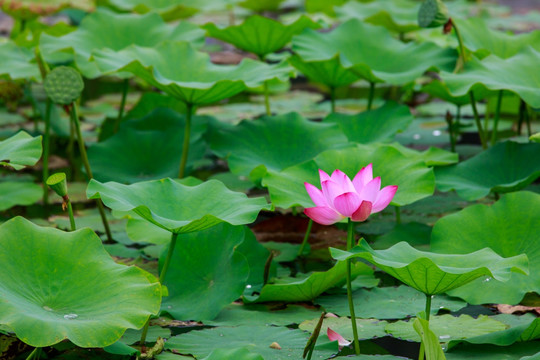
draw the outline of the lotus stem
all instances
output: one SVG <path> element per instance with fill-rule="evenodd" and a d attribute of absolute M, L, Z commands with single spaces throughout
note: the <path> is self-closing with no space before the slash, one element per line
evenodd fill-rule
<path fill-rule="evenodd" d="M 75 222 L 73 210 L 71 202 L 67 194 L 63 198 L 63 200 L 67 207 L 70 221 L 71 231 L 75 231 L 76 229 L 76 224 Z"/>
<path fill-rule="evenodd" d="M 496 108 L 494 118 L 491 140 L 491 146 L 495 145 L 497 138 L 498 125 L 500 117 L 500 113 L 501 109 L 503 95 L 503 91 L 501 88 L 498 93 Z"/>
<path fill-rule="evenodd" d="M 46 209 L 48 203 L 48 194 L 49 190 L 45 183 L 49 176 L 49 163 L 50 141 L 50 116 L 52 108 L 52 101 L 47 97 L 44 119 L 45 127 L 43 141 L 43 158 L 42 181 L 44 186 L 43 199 L 43 203 Z"/>
<path fill-rule="evenodd" d="M 76 133 L 77 135 L 79 148 L 82 160 L 86 171 L 89 178 L 93 180 L 93 176 L 88 159 L 85 146 L 84 139 L 82 135 L 80 124 L 78 116 L 76 103 L 72 102 L 70 109 L 70 114 L 73 125 L 74 123 Z M 96 203 L 103 223 L 107 238 L 110 242 L 112 240 L 112 236 L 108 222 L 106 216 L 103 204 L 101 199 L 96 199 Z"/>
<path fill-rule="evenodd" d="M 482 126 L 479 116 L 473 91 L 471 90 L 470 89 L 469 94 L 470 100 L 473 111 L 475 122 L 477 126 L 479 136 L 482 147 L 484 150 L 487 149 L 487 144 L 486 140 L 484 136 L 484 132 Z"/>
<path fill-rule="evenodd" d="M 41 349 L 40 347 L 36 347 L 30 354 L 26 359 L 27 360 L 32 360 L 39 359 L 41 354 Z"/>
<path fill-rule="evenodd" d="M 465 56 L 465 49 L 463 44 L 463 40 L 460 32 L 458 28 L 451 18 L 450 21 L 455 31 L 456 37 L 458 41 L 460 55 L 456 64 L 455 68 L 453 72 L 456 73 L 460 71 L 463 69 L 463 65 L 464 67 L 466 61 Z"/>
<path fill-rule="evenodd" d="M 369 96 L 368 99 L 367 109 L 369 112 L 372 108 L 373 101 L 375 92 L 375 84 L 374 82 L 370 82 Z"/>
<path fill-rule="evenodd" d="M 532 136 L 531 120 L 531 116 L 532 110 L 530 106 L 531 105 L 525 104 L 526 109 L 525 112 L 525 116 L 527 127 L 527 134 L 529 138 Z"/>
<path fill-rule="evenodd" d="M 70 164 L 71 172 L 71 180 L 75 179 L 78 172 L 76 166 L 75 158 L 74 153 L 74 149 L 75 127 L 72 121 L 70 121 L 70 135 L 66 149 L 66 154 L 68 158 Z"/>
<path fill-rule="evenodd" d="M 331 113 L 335 113 L 336 111 L 336 107 L 335 100 L 336 102 L 335 95 L 335 87 L 330 87 L 330 95 L 331 109 Z"/>
<path fill-rule="evenodd" d="M 351 273 L 352 259 L 347 259 L 347 268 L 346 277 L 347 295 L 351 319 L 351 323 L 353 331 L 354 343 L 355 354 L 358 355 L 360 354 L 360 349 L 356 319 L 353 300 L 352 293 L 352 278 Z M 353 246 L 354 244 L 353 221 L 348 217 L 347 236 L 347 248 L 348 252 Z"/>
<path fill-rule="evenodd" d="M 270 253 L 265 263 L 263 275 L 263 285 L 266 285 L 268 282 L 270 276 L 270 272 L 273 258 L 274 258 L 274 252 L 272 251 L 270 251 Z"/>
<path fill-rule="evenodd" d="M 127 96 L 127 95 L 129 88 L 129 79 L 124 79 L 122 87 L 122 94 L 120 106 L 118 116 L 115 122 L 113 132 L 117 134 L 124 113 Z"/>
<path fill-rule="evenodd" d="M 296 256 L 300 257 L 302 256 L 306 245 L 308 242 L 308 241 L 311 231 L 313 223 L 313 220 L 310 218 L 308 222 L 308 225 L 304 236 L 303 241 L 299 249 L 298 255 Z"/>
<path fill-rule="evenodd" d="M 396 222 L 397 224 L 401 224 L 401 217 L 400 208 L 399 206 L 395 206 L 395 210 Z"/>
<path fill-rule="evenodd" d="M 271 116 L 272 114 L 270 106 L 269 96 L 269 92 L 268 81 L 264 81 L 264 94 L 265 106 L 266 114 L 267 116 Z"/>
<path fill-rule="evenodd" d="M 190 138 L 191 125 L 193 108 L 193 104 L 187 102 L 187 109 L 185 121 L 184 138 L 182 150 L 182 155 L 180 165 L 179 174 L 178 176 L 181 180 L 185 175 L 185 169 L 187 162 L 189 150 Z"/>

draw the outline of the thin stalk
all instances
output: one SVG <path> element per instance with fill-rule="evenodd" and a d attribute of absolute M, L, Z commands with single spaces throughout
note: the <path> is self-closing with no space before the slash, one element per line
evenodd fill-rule
<path fill-rule="evenodd" d="M 456 139 L 455 128 L 452 115 L 451 115 L 450 111 L 447 111 L 446 118 L 446 120 L 448 127 L 449 138 L 451 151 L 455 152 Z"/>
<path fill-rule="evenodd" d="M 353 300 L 352 295 L 352 286 L 351 271 L 352 259 L 347 259 L 347 270 L 346 274 L 347 294 L 351 319 L 351 323 L 353 331 L 354 343 L 355 354 L 358 355 L 360 354 L 360 349 L 356 319 Z M 354 239 L 353 227 L 353 223 L 349 217 L 348 221 L 347 232 L 347 250 L 349 250 L 353 247 Z"/>
<path fill-rule="evenodd" d="M 419 356 L 418 360 L 424 360 L 424 352 L 425 352 L 424 348 L 424 344 L 422 341 L 421 344 L 420 349 Z"/>
<path fill-rule="evenodd" d="M 122 92 L 122 96 L 119 111 L 118 116 L 115 122 L 113 132 L 117 134 L 122 119 L 125 108 L 126 98 L 127 100 L 127 95 L 129 87 L 129 79 L 124 79 L 123 83 Z"/>
<path fill-rule="evenodd" d="M 185 174 L 185 169 L 187 162 L 189 150 L 190 136 L 193 107 L 193 104 L 187 102 L 187 109 L 185 122 L 184 137 L 180 166 L 178 178 L 183 178 Z"/>
<path fill-rule="evenodd" d="M 369 96 L 368 99 L 367 109 L 369 112 L 372 108 L 373 101 L 375 92 L 375 84 L 374 82 L 370 82 Z"/>
<path fill-rule="evenodd" d="M 68 196 L 67 195 L 63 197 L 63 199 L 67 207 L 70 221 L 71 229 L 71 231 L 75 231 L 76 230 L 76 226 L 74 217 L 72 205 L 70 200 Z"/>
<path fill-rule="evenodd" d="M 27 360 L 32 360 L 39 359 L 41 354 L 41 349 L 40 347 L 36 347 L 29 355 L 26 359 Z"/>
<path fill-rule="evenodd" d="M 46 102 L 46 107 L 45 111 L 44 118 L 45 127 L 43 141 L 43 162 L 42 177 L 42 181 L 44 185 L 43 199 L 43 203 L 46 209 L 48 202 L 48 196 L 49 188 L 45 185 L 49 175 L 49 169 L 50 135 L 50 116 L 52 108 L 52 101 L 48 98 Z"/>
<path fill-rule="evenodd" d="M 396 222 L 397 224 L 401 224 L 401 217 L 400 208 L 399 206 L 395 206 L 395 210 Z"/>
<path fill-rule="evenodd" d="M 90 166 L 87 155 L 83 136 L 82 135 L 80 124 L 77 111 L 77 107 L 75 102 L 72 102 L 70 109 L 70 113 L 71 119 L 75 127 L 75 130 L 77 135 L 79 148 L 82 160 L 86 171 L 89 178 L 93 180 L 93 175 Z M 106 216 L 103 204 L 101 199 L 96 199 L 96 203 L 103 223 L 108 240 L 111 241 L 112 240 L 112 236 L 108 222 Z"/>
<path fill-rule="evenodd" d="M 532 110 L 530 106 L 531 105 L 525 104 L 526 107 L 525 112 L 525 118 L 527 126 L 527 133 L 528 137 L 531 137 L 532 135 L 531 120 L 531 116 Z"/>
<path fill-rule="evenodd" d="M 75 126 L 72 121 L 70 121 L 70 135 L 66 149 L 66 154 L 68 158 L 70 164 L 71 170 L 71 180 L 72 180 L 76 179 L 77 175 L 76 165 L 74 153 Z"/>
<path fill-rule="evenodd" d="M 521 135 L 522 131 L 522 127 L 525 117 L 525 105 L 523 101 L 521 99 L 520 102 L 518 112 L 519 115 L 518 120 L 518 125 L 517 132 L 518 130 L 518 135 Z"/>
<path fill-rule="evenodd" d="M 308 242 L 308 241 L 311 231 L 313 223 L 313 221 L 310 217 L 308 224 L 304 237 L 303 241 L 299 249 L 298 255 L 296 256 L 300 257 L 302 256 L 306 245 Z"/>
<path fill-rule="evenodd" d="M 460 32 L 458 28 L 455 23 L 451 20 L 450 20 L 455 31 L 456 36 L 458 41 L 460 55 L 456 64 L 455 68 L 453 72 L 456 73 L 460 71 L 463 67 L 464 66 L 466 61 L 465 56 L 465 49 L 463 44 L 463 40 Z"/>
<path fill-rule="evenodd" d="M 431 295 L 426 294 L 426 298 L 425 313 L 426 318 L 425 318 L 428 322 L 429 323 L 431 307 L 431 303 L 432 299 Z M 422 341 L 419 354 L 419 360 L 423 360 L 424 359 L 425 347 L 424 349 L 424 344 Z"/>
<path fill-rule="evenodd" d="M 486 140 L 484 136 L 484 133 L 476 105 L 474 94 L 472 91 L 469 91 L 470 100 L 473 111 L 474 116 L 476 125 L 477 125 L 479 136 L 482 146 L 483 150 L 487 149 L 487 144 Z"/>
<path fill-rule="evenodd" d="M 335 113 L 336 111 L 336 106 L 335 101 L 336 103 L 335 94 L 335 87 L 330 87 L 330 95 L 331 109 L 331 113 Z"/>
<path fill-rule="evenodd" d="M 501 88 L 498 93 L 496 108 L 495 112 L 494 117 L 493 127 L 491 137 L 491 146 L 495 145 L 497 138 L 498 123 L 499 123 L 501 107 L 502 103 L 503 94 L 503 90 Z"/>
<path fill-rule="evenodd" d="M 268 81 L 264 81 L 264 93 L 265 107 L 267 117 L 272 115 L 270 105 L 269 96 L 269 92 Z"/>

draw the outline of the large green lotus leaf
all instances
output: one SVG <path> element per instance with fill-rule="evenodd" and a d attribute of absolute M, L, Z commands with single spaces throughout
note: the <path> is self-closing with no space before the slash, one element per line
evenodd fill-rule
<path fill-rule="evenodd" d="M 34 137 L 23 131 L 21 131 L 7 139 L 0 142 L 0 165 L 11 167 L 16 170 L 20 170 L 26 166 L 30 166 L 35 165 L 40 158 L 42 153 L 41 136 Z"/>
<path fill-rule="evenodd" d="M 298 164 L 313 158 L 325 150 L 338 148 L 346 145 L 348 140 L 336 124 L 324 124 L 308 121 L 296 112 L 288 114 L 261 118 L 254 120 L 245 120 L 235 126 L 217 122 L 212 122 L 208 135 L 208 140 L 213 151 L 221 157 L 227 157 L 230 171 L 238 175 L 248 175 L 255 169 L 259 167 L 256 178 L 264 176 L 264 169 L 279 171 L 290 166 Z"/>
<path fill-rule="evenodd" d="M 409 222 L 407 223 L 397 224 L 394 228 L 380 236 L 376 240 L 372 245 L 375 250 L 386 249 L 402 241 L 405 241 L 419 250 L 427 251 L 430 247 L 430 239 L 432 227 L 424 223 L 414 222 Z M 439 206 L 438 199 L 431 197 L 426 199 L 435 206 Z M 425 212 L 421 211 L 419 216 L 425 216 L 425 214 L 434 215 L 430 212 Z M 417 215 L 419 211 L 412 211 L 414 215 Z M 405 208 L 409 211 L 412 209 Z"/>
<path fill-rule="evenodd" d="M 335 10 L 338 18 L 343 21 L 353 18 L 357 18 L 371 24 L 383 26 L 389 30 L 399 33 L 404 33 L 420 29 L 418 23 L 418 3 L 407 0 L 379 0 L 377 1 L 365 2 L 349 1 L 340 7 L 336 7 Z"/>
<path fill-rule="evenodd" d="M 238 304 L 234 303 L 224 308 L 216 318 L 210 321 L 205 321 L 204 325 L 221 326 L 232 326 L 249 325 L 253 326 L 260 325 L 268 325 L 285 326 L 295 324 L 299 324 L 307 318 L 312 318 L 320 315 L 320 310 L 311 309 L 298 305 L 289 305 L 284 308 L 281 306 L 271 306 L 259 304 L 250 305 L 246 304 Z"/>
<path fill-rule="evenodd" d="M 477 360 L 540 360 L 540 354 L 538 344 L 538 342 L 524 342 L 526 343 L 515 344 L 511 346 L 504 347 L 489 345 L 466 345 L 457 347 L 446 353 L 447 360 L 468 360 L 472 359 Z"/>
<path fill-rule="evenodd" d="M 329 59 L 307 61 L 295 54 L 288 58 L 289 63 L 297 69 L 313 82 L 321 83 L 331 88 L 335 88 L 349 85 L 360 79 L 351 69 L 346 69 L 342 64 L 338 54 Z"/>
<path fill-rule="evenodd" d="M 239 326 L 235 327 L 221 327 L 196 331 L 192 331 L 186 334 L 175 336 L 168 340 L 165 345 L 165 349 L 171 349 L 183 354 L 191 354 L 197 358 L 201 358 L 206 356 L 216 349 L 232 349 L 240 347 L 248 347 L 253 353 L 260 354 L 266 360 L 279 360 L 300 359 L 309 337 L 309 334 L 298 329 L 289 329 L 285 327 L 263 326 Z M 333 348 L 321 350 L 315 349 L 313 357 L 317 359 L 323 358 L 327 358 L 338 352 L 337 345 Z M 270 346 L 274 342 L 279 344 L 282 349 L 276 349 Z"/>
<path fill-rule="evenodd" d="M 323 120 L 324 122 L 337 123 L 348 138 L 350 142 L 364 143 L 383 142 L 393 138 L 396 133 L 404 130 L 409 126 L 413 119 L 410 109 L 406 106 L 389 101 L 381 107 L 374 110 L 362 112 L 355 115 L 348 115 L 336 113 L 332 113 Z"/>
<path fill-rule="evenodd" d="M 457 74 L 444 71 L 439 75 L 447 85 L 452 95 L 457 96 L 465 95 L 471 90 L 476 91 L 477 89 L 500 90 L 507 90 L 517 94 L 519 96 L 532 107 L 540 107 L 540 95 L 537 90 L 540 86 L 540 74 L 537 70 L 540 59 L 540 51 L 535 50 L 531 47 L 527 47 L 514 56 L 507 59 L 503 59 L 493 55 L 488 56 L 482 60 L 473 58 L 466 63 L 464 70 Z"/>
<path fill-rule="evenodd" d="M 507 325 L 490 317 L 483 315 L 476 318 L 464 314 L 457 317 L 448 314 L 431 317 L 429 323 L 431 329 L 437 336 L 441 342 L 448 342 L 451 340 L 464 339 L 499 331 L 506 329 Z M 414 329 L 411 321 L 397 321 L 386 326 L 386 331 L 395 337 L 410 341 L 420 342 L 420 337 Z"/>
<path fill-rule="evenodd" d="M 242 24 L 221 28 L 212 23 L 208 23 L 202 26 L 207 32 L 208 36 L 213 37 L 233 45 L 238 48 L 255 54 L 262 59 L 267 55 L 283 48 L 286 44 L 290 42 L 293 35 L 300 33 L 304 28 L 319 28 L 320 25 L 312 21 L 309 17 L 302 15 L 295 21 L 290 24 L 284 24 L 276 20 L 258 15 L 254 15 L 247 18 Z"/>
<path fill-rule="evenodd" d="M 42 187 L 32 182 L 12 181 L 6 181 L 4 182 L 0 182 L 0 211 L 6 210 L 14 206 L 19 205 L 27 206 L 35 203 L 40 200 L 43 195 L 43 191 Z"/>
<path fill-rule="evenodd" d="M 289 69 L 285 63 L 270 65 L 250 59 L 245 59 L 238 65 L 216 65 L 211 63 L 209 54 L 198 52 L 187 42 L 164 42 L 152 48 L 145 48 L 133 45 L 119 51 L 108 49 L 95 51 L 94 56 L 99 68 L 106 73 L 121 71 L 128 71 L 168 94 L 184 102 L 196 105 L 209 104 L 235 95 L 250 87 L 257 87 L 267 80 L 278 78 L 285 80 L 288 76 Z M 171 66 L 171 61 L 181 61 L 182 66 Z"/>
<path fill-rule="evenodd" d="M 399 319 L 412 316 L 425 309 L 425 295 L 407 286 L 401 286 L 397 287 L 391 287 L 367 289 L 360 289 L 352 293 L 355 306 L 355 311 L 356 317 L 365 318 L 390 319 Z M 325 310 L 345 317 L 349 312 L 348 303 L 346 295 L 325 295 L 314 300 L 315 303 L 321 305 Z M 442 296 L 437 296 L 432 300 L 431 309 L 432 313 L 436 313 L 442 309 L 453 311 L 459 310 L 468 304 L 460 300 Z"/>
<path fill-rule="evenodd" d="M 472 51 L 478 56 L 482 58 L 490 54 L 494 54 L 500 58 L 506 59 L 515 55 L 528 46 L 531 46 L 540 52 L 540 32 L 538 30 L 516 35 L 510 34 L 507 32 L 498 31 L 491 28 L 487 25 L 484 19 L 480 18 L 470 18 L 468 19 L 453 19 L 460 31 L 466 48 Z"/>
<path fill-rule="evenodd" d="M 50 60 L 47 55 L 60 51 L 73 53 L 76 64 L 83 75 L 88 78 L 95 78 L 103 75 L 94 61 L 90 60 L 93 51 L 99 49 L 109 49 L 113 51 L 119 51 L 133 44 L 143 47 L 154 47 L 161 42 L 166 40 L 173 41 L 187 41 L 196 46 L 202 46 L 204 39 L 204 31 L 194 24 L 184 22 L 174 26 L 166 24 L 158 14 L 152 13 L 143 15 L 127 14 L 117 14 L 103 8 L 86 16 L 82 21 L 77 30 L 61 37 L 57 37 L 43 34 L 40 40 L 40 46 L 46 60 Z"/>
<path fill-rule="evenodd" d="M 41 79 L 40 73 L 37 64 L 31 62 L 35 57 L 32 51 L 26 48 L 17 46 L 14 42 L 10 41 L 0 44 L 0 57 L 2 60 L 0 63 L 0 78 L 8 78 L 13 80 L 24 79 L 29 79 L 36 80 Z"/>
<path fill-rule="evenodd" d="M 508 257 L 525 253 L 529 257 L 530 275 L 512 274 L 510 281 L 501 283 L 485 277 L 477 280 L 462 288 L 454 290 L 451 294 L 460 297 L 473 304 L 481 304 L 494 302 L 512 304 L 519 303 L 526 292 L 540 292 L 540 214 L 538 210 L 540 203 L 540 195 L 530 192 L 518 192 L 505 195 L 492 206 L 480 205 L 471 206 L 459 212 L 440 219 L 434 226 L 431 238 L 431 247 L 434 252 L 457 254 L 465 254 L 488 246 L 501 256 Z"/>
<path fill-rule="evenodd" d="M 102 142 L 94 144 L 88 149 L 88 157 L 95 179 L 102 181 L 114 181 L 122 183 L 133 183 L 141 181 L 177 176 L 181 157 L 184 132 L 185 116 L 165 108 L 160 108 L 153 111 L 145 117 L 136 121 L 132 120 L 123 122 L 119 132 Z M 207 119 L 203 117 L 195 117 L 191 128 L 190 145 L 187 166 L 187 174 L 191 171 L 196 163 L 204 157 L 206 150 L 206 145 L 202 137 L 207 127 Z"/>
<path fill-rule="evenodd" d="M 175 319 L 186 320 L 206 320 L 215 318 L 224 307 L 241 296 L 244 290 L 249 274 L 249 268 L 247 260 L 236 248 L 243 242 L 245 234 L 243 227 L 223 223 L 208 229 L 180 235 L 172 257 L 169 269 L 165 277 L 164 284 L 168 289 L 169 295 L 163 299 L 162 310 L 172 315 Z M 164 262 L 166 253 L 160 259 L 160 263 Z"/>
<path fill-rule="evenodd" d="M 443 49 L 431 43 L 411 43 L 405 44 L 393 37 L 389 31 L 382 27 L 366 24 L 357 19 L 351 19 L 330 32 L 322 33 L 309 29 L 304 30 L 302 34 L 293 37 L 293 50 L 305 61 L 316 61 L 327 60 L 339 53 L 342 64 L 353 71 L 359 76 L 371 82 L 387 82 L 392 84 L 401 85 L 413 81 L 426 71 L 432 69 L 442 69 L 451 71 L 456 62 L 456 51 L 449 49 Z"/>
<path fill-rule="evenodd" d="M 536 143 L 523 144 L 507 141 L 495 145 L 486 151 L 456 165 L 435 169 L 437 188 L 442 191 L 456 190 L 459 196 L 467 200 L 475 200 L 487 196 L 490 192 L 503 193 L 517 191 L 524 188 L 540 176 L 540 144 Z"/>
<path fill-rule="evenodd" d="M 294 206 L 312 207 L 313 203 L 305 189 L 304 182 L 310 183 L 316 186 L 320 186 L 318 168 L 330 173 L 337 169 L 342 170 L 352 179 L 363 166 L 373 163 L 373 176 L 381 176 L 382 186 L 393 185 L 398 185 L 398 190 L 391 203 L 398 206 L 406 205 L 433 194 L 435 181 L 432 169 L 426 166 L 423 160 L 409 158 L 401 153 L 394 146 L 375 144 L 363 145 L 357 144 L 356 146 L 337 150 L 329 150 L 322 153 L 313 160 L 288 168 L 280 172 L 276 171 L 269 171 L 262 180 L 263 185 L 268 187 L 272 203 L 277 207 L 288 208 Z"/>
<path fill-rule="evenodd" d="M 249 9 L 256 12 L 273 11 L 278 10 L 281 4 L 284 0 L 243 0 L 238 3 L 239 6 Z"/>
<path fill-rule="evenodd" d="M 365 339 L 378 338 L 386 336 L 385 327 L 388 323 L 384 320 L 370 319 L 356 319 L 358 335 L 359 339 Z M 351 321 L 350 317 L 328 317 L 324 319 L 320 332 L 321 336 L 326 336 L 328 328 L 340 334 L 346 339 L 353 340 L 353 333 Z M 312 333 L 317 325 L 319 318 L 316 318 L 311 320 L 306 320 L 299 325 L 299 329 Z"/>
<path fill-rule="evenodd" d="M 347 266 L 346 262 L 338 262 L 331 268 L 324 272 L 314 272 L 302 279 L 292 278 L 279 279 L 275 284 L 266 284 L 261 290 L 259 295 L 248 296 L 244 295 L 244 303 L 276 301 L 289 302 L 310 301 L 320 295 L 325 291 L 332 288 L 343 284 L 345 280 Z M 373 275 L 372 268 L 363 263 L 357 263 L 352 265 L 352 276 L 355 277 L 359 275 Z"/>
<path fill-rule="evenodd" d="M 308 13 L 322 12 L 326 14 L 331 16 L 335 16 L 334 7 L 342 5 L 349 0 L 305 0 L 305 8 Z"/>
<path fill-rule="evenodd" d="M 190 17 L 203 9 L 208 9 L 219 4 L 220 3 L 213 0 L 199 0 L 195 2 L 191 0 L 98 0 L 98 4 L 101 3 L 109 6 L 117 10 L 127 12 L 135 12 L 140 14 L 153 13 L 157 13 L 166 21 L 170 21 Z M 229 0 L 221 2 L 226 3 L 232 2 Z"/>
<path fill-rule="evenodd" d="M 178 101 L 174 98 L 165 94 L 154 92 L 145 92 L 134 106 L 128 112 L 122 120 L 125 121 L 132 119 L 139 119 L 144 118 L 157 108 L 168 108 L 175 111 L 180 114 L 185 114 L 187 111 L 185 104 Z"/>
<path fill-rule="evenodd" d="M 89 228 L 71 232 L 65 232 L 51 228 L 42 228 L 20 217 L 16 217 L 0 226 L 0 263 L 3 275 L 0 284 L 0 323 L 8 325 L 24 343 L 37 347 L 49 346 L 66 339 L 81 347 L 104 347 L 117 341 L 127 328 L 141 328 L 152 314 L 157 314 L 161 300 L 161 289 L 158 282 L 150 280 L 149 274 L 138 268 L 116 264 L 104 249 L 100 239 Z"/>
<path fill-rule="evenodd" d="M 248 198 L 245 194 L 231 191 L 220 182 L 216 180 L 211 180 L 196 186 L 183 185 L 169 178 L 165 179 L 141 182 L 130 185 L 125 185 L 114 182 L 101 183 L 93 179 L 89 183 L 87 190 L 88 199 L 101 198 L 105 205 L 116 211 L 132 212 L 146 220 L 164 229 L 174 233 L 185 233 L 203 230 L 223 222 L 238 225 L 249 224 L 255 220 L 260 210 L 270 208 L 264 198 Z"/>
<path fill-rule="evenodd" d="M 392 146 L 396 148 L 400 152 L 408 157 L 412 159 L 416 159 L 423 160 L 427 166 L 444 166 L 453 164 L 457 163 L 459 159 L 459 155 L 455 153 L 436 147 L 430 147 L 426 150 L 420 152 L 420 151 L 404 146 L 398 143 L 392 143 Z"/>
<path fill-rule="evenodd" d="M 270 251 L 257 241 L 257 239 L 252 231 L 248 227 L 244 226 L 244 233 L 243 242 L 235 249 L 245 257 L 249 265 L 249 276 L 247 282 L 246 289 L 264 285 L 264 275 L 266 262 L 270 255 Z M 275 276 L 276 271 L 275 266 L 271 266 L 268 275 L 270 278 Z"/>
<path fill-rule="evenodd" d="M 251 352 L 248 346 L 241 347 L 232 349 L 216 349 L 211 352 L 208 356 L 203 358 L 202 360 L 263 360 L 265 359 L 261 355 Z"/>
<path fill-rule="evenodd" d="M 452 103 L 456 105 L 462 106 L 470 104 L 470 97 L 468 93 L 460 96 L 453 96 L 448 87 L 445 83 L 437 79 L 430 82 L 426 85 L 422 87 L 422 92 L 424 92 L 439 99 Z M 489 90 L 480 88 L 475 88 L 474 93 L 475 99 L 480 99 L 484 98 L 491 93 Z"/>
<path fill-rule="evenodd" d="M 363 258 L 404 283 L 426 294 L 432 295 L 446 292 L 464 285 L 479 277 L 490 276 L 499 281 L 509 281 L 512 272 L 528 273 L 528 263 L 527 256 L 523 254 L 506 258 L 500 256 L 489 248 L 484 248 L 473 253 L 456 255 L 452 254 L 440 254 L 418 251 L 405 242 L 401 242 L 386 250 L 373 250 L 363 238 L 360 243 L 349 251 L 332 248 L 330 250 L 333 258 L 340 261 L 352 258 Z"/>

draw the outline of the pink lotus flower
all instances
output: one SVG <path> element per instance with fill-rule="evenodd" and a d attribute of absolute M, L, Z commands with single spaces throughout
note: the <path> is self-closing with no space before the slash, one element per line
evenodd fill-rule
<path fill-rule="evenodd" d="M 327 335 L 330 341 L 337 341 L 339 347 L 340 351 L 343 346 L 348 346 L 352 343 L 351 342 L 347 340 L 341 335 L 333 330 L 329 327 L 327 329 Z"/>
<path fill-rule="evenodd" d="M 396 185 L 387 186 L 380 190 L 381 182 L 380 177 L 373 178 L 371 163 L 358 172 L 352 181 L 346 174 L 339 170 L 335 170 L 331 176 L 319 169 L 322 191 L 313 185 L 308 183 L 304 184 L 309 195 L 316 206 L 304 209 L 304 213 L 315 222 L 324 225 L 331 225 L 345 218 L 349 218 L 353 221 L 359 222 L 364 221 L 368 218 L 370 214 L 379 212 L 386 208 L 392 200 L 398 188 Z"/>

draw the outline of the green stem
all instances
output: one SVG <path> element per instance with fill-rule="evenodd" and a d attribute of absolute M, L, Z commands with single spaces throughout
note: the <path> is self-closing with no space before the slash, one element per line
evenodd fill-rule
<path fill-rule="evenodd" d="M 70 222 L 71 227 L 71 231 L 75 231 L 76 230 L 76 226 L 71 202 L 68 197 L 66 202 L 67 204 L 67 205 Z"/>
<path fill-rule="evenodd" d="M 373 101 L 375 92 L 375 84 L 374 82 L 370 82 L 369 96 L 368 99 L 367 109 L 369 112 L 372 108 Z"/>
<path fill-rule="evenodd" d="M 419 359 L 418 357 L 419 360 L 424 360 L 424 344 L 422 341 L 421 343 L 419 355 Z"/>
<path fill-rule="evenodd" d="M 74 125 L 78 140 L 79 149 L 83 163 L 89 179 L 93 179 L 93 175 L 90 166 L 87 155 L 83 136 L 82 135 L 80 124 L 77 111 L 77 106 L 75 102 L 72 102 L 70 109 L 70 113 L 71 119 Z M 96 203 L 103 223 L 108 240 L 112 242 L 112 236 L 103 205 L 101 199 L 96 199 Z"/>
<path fill-rule="evenodd" d="M 183 178 L 185 174 L 185 169 L 187 162 L 189 150 L 190 136 L 193 107 L 193 104 L 187 102 L 187 109 L 185 121 L 184 138 L 179 173 L 178 177 Z"/>
<path fill-rule="evenodd" d="M 26 360 L 30 360 L 39 359 L 41 354 L 41 349 L 40 347 L 36 347 L 30 354 L 26 359 Z"/>
<path fill-rule="evenodd" d="M 487 149 L 487 143 L 484 136 L 484 133 L 476 105 L 474 94 L 471 90 L 469 94 L 471 104 L 473 111 L 474 116 L 478 131 L 480 140 L 482 145 L 483 150 Z"/>
<path fill-rule="evenodd" d="M 272 115 L 270 105 L 269 96 L 269 92 L 268 81 L 264 81 L 264 93 L 265 107 L 267 117 Z"/>
<path fill-rule="evenodd" d="M 532 135 L 531 120 L 531 116 L 532 110 L 530 106 L 531 105 L 525 104 L 526 109 L 525 110 L 525 116 L 527 127 L 527 133 L 528 137 L 531 137 Z"/>
<path fill-rule="evenodd" d="M 44 117 L 45 128 L 44 132 L 43 143 L 43 164 L 42 177 L 44 186 L 43 199 L 43 203 L 46 209 L 48 203 L 48 194 L 49 190 L 46 185 L 46 181 L 49 176 L 49 168 L 50 130 L 50 116 L 52 108 L 52 101 L 48 98 L 46 102 L 46 107 Z"/>
<path fill-rule="evenodd" d="M 69 124 L 70 126 L 70 135 L 66 149 L 66 154 L 68 158 L 70 164 L 71 172 L 71 180 L 73 180 L 77 179 L 77 168 L 74 153 L 74 145 L 75 131 L 75 127 L 72 121 L 71 120 Z"/>
<path fill-rule="evenodd" d="M 498 125 L 500 117 L 500 113 L 501 109 L 503 94 L 503 89 L 499 90 L 496 107 L 494 118 L 491 140 L 491 146 L 495 145 L 497 138 Z"/>
<path fill-rule="evenodd" d="M 425 313 L 426 319 L 429 323 L 430 318 L 431 304 L 432 300 L 432 296 L 427 294 L 426 293 L 426 298 Z"/>
<path fill-rule="evenodd" d="M 311 231 L 313 223 L 313 220 L 311 219 L 310 218 L 308 224 L 303 241 L 299 249 L 298 254 L 297 256 L 299 257 L 303 255 L 304 250 L 309 238 Z"/>
<path fill-rule="evenodd" d="M 347 271 L 346 276 L 347 296 L 348 300 L 351 319 L 351 323 L 353 331 L 354 343 L 355 354 L 358 355 L 360 354 L 360 349 L 356 319 L 353 300 L 352 293 L 352 280 L 351 271 L 352 259 L 347 259 Z M 347 250 L 349 250 L 353 247 L 354 241 L 354 234 L 353 223 L 349 217 L 348 221 L 347 232 Z"/>
<path fill-rule="evenodd" d="M 455 67 L 454 72 L 455 73 L 459 72 L 463 67 L 464 66 L 466 61 L 465 58 L 465 49 L 463 44 L 463 40 L 460 32 L 458 28 L 455 23 L 451 19 L 452 25 L 453 29 L 454 28 L 457 39 L 458 40 L 459 48 L 460 55 Z"/>
<path fill-rule="evenodd" d="M 335 95 L 335 87 L 330 87 L 330 93 L 331 109 L 331 113 L 335 113 L 336 111 L 336 107 L 335 100 L 336 102 Z"/>
<path fill-rule="evenodd" d="M 122 92 L 122 96 L 119 111 L 118 116 L 115 122 L 113 132 L 117 134 L 122 119 L 125 108 L 126 100 L 129 87 L 129 79 L 125 79 L 123 82 Z"/>
<path fill-rule="evenodd" d="M 395 206 L 396 223 L 399 224 L 401 224 L 401 219 L 400 208 L 399 206 Z"/>

